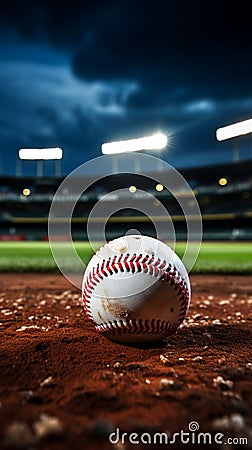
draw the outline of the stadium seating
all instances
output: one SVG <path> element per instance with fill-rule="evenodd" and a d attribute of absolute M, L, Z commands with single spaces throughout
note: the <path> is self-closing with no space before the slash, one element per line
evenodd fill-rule
<path fill-rule="evenodd" d="M 137 228 L 141 233 L 155 235 L 155 222 L 164 222 L 160 217 L 160 205 L 164 206 L 173 220 L 177 239 L 185 240 L 186 236 L 186 221 L 179 202 L 182 197 L 190 217 L 190 207 L 191 197 L 187 199 L 183 191 L 176 192 L 175 198 L 165 187 L 161 192 L 157 192 L 155 188 L 159 173 L 155 172 L 142 176 L 134 174 L 117 174 L 103 178 L 90 186 L 86 192 L 79 198 L 74 210 L 72 222 L 72 230 L 74 239 L 87 240 L 87 221 L 93 207 L 100 201 L 100 216 L 93 220 L 93 233 L 99 239 L 102 227 L 106 221 L 106 237 L 111 239 L 127 232 L 128 229 Z M 204 240 L 245 240 L 252 239 L 252 160 L 235 163 L 180 170 L 180 172 L 191 187 L 199 204 L 203 220 Z M 47 221 L 51 203 L 54 195 L 63 179 L 54 177 L 26 177 L 2 176 L 0 182 L 0 239 L 15 239 L 19 236 L 29 240 L 47 239 Z M 62 192 L 61 202 L 65 203 L 74 201 L 76 195 L 74 185 L 71 191 Z M 108 222 L 106 213 L 110 208 L 115 210 Z M 132 185 L 136 186 L 137 190 L 133 195 L 128 189 Z M 162 228 L 165 239 L 167 226 L 163 223 Z M 123 193 L 117 193 L 118 189 L 124 189 Z M 106 197 L 102 206 L 104 195 L 113 193 Z M 220 179 L 227 180 L 222 185 Z"/>

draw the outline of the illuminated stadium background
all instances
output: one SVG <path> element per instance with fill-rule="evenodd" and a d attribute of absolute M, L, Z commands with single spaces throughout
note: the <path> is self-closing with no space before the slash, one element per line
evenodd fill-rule
<path fill-rule="evenodd" d="M 179 170 L 194 191 L 203 215 L 204 239 L 247 240 L 251 238 L 251 136 L 224 142 L 217 142 L 215 132 L 216 128 L 251 118 L 251 42 L 250 11 L 245 4 L 243 8 L 230 7 L 230 2 L 206 2 L 205 8 L 200 1 L 179 3 L 158 1 L 153 4 L 142 1 L 81 2 L 13 0 L 0 5 L 0 96 L 3 107 L 0 112 L 0 231 L 1 239 L 47 240 L 47 219 L 51 200 L 61 181 L 60 174 L 67 174 L 80 165 L 99 156 L 102 142 L 136 137 L 162 130 L 169 138 L 167 148 L 158 156 Z M 125 188 L 136 187 L 136 192 L 128 192 L 129 198 L 140 198 L 139 189 L 155 194 L 157 211 L 161 201 L 172 217 L 178 240 L 186 239 L 185 221 L 178 204 L 166 190 L 158 191 L 152 181 L 132 175 L 115 177 L 99 180 L 79 201 L 74 212 L 72 228 L 74 239 L 86 240 L 86 219 L 91 209 L 101 196 L 119 187 Z M 125 210 L 121 208 L 106 225 L 108 239 L 124 233 L 126 228 L 138 228 L 140 232 L 154 234 L 155 230 L 148 218 L 133 210 Z M 25 163 L 22 167 L 17 157 L 18 149 L 35 147 L 62 147 L 64 154 L 61 166 L 49 161 L 42 172 L 42 164 L 34 164 Z M 143 205 L 148 201 L 141 198 Z"/>
<path fill-rule="evenodd" d="M 87 240 L 87 219 L 93 207 L 109 193 L 115 191 L 114 196 L 107 197 L 106 202 L 120 201 L 120 209 L 108 219 L 105 215 L 101 215 L 92 225 L 98 241 L 100 237 L 100 222 L 106 222 L 106 238 L 111 239 L 126 233 L 130 229 L 136 229 L 143 234 L 155 235 L 155 224 L 162 220 L 163 239 L 168 240 L 166 221 L 155 212 L 160 204 L 164 205 L 171 217 L 175 228 L 177 240 L 186 240 L 186 224 L 184 215 L 177 200 L 185 194 L 178 192 L 175 199 L 167 189 L 155 182 L 158 177 L 158 171 L 146 172 L 146 177 L 132 174 L 117 174 L 101 178 L 90 186 L 79 199 L 74 210 L 72 221 L 73 240 Z M 235 163 L 209 166 L 200 168 L 181 169 L 181 173 L 192 189 L 200 206 L 203 222 L 203 240 L 252 240 L 252 228 L 251 224 L 252 210 L 252 161 L 248 160 Z M 26 177 L 2 176 L 0 183 L 0 199 L 1 203 L 0 222 L 0 240 L 47 240 L 47 223 L 49 211 L 53 196 L 63 179 L 62 177 Z M 143 213 L 134 208 L 134 200 L 140 200 L 144 211 L 151 202 L 153 222 Z M 73 191 L 64 192 L 62 201 L 66 202 L 71 201 L 75 193 L 73 186 Z M 119 199 L 118 189 L 126 189 L 124 197 Z M 155 199 L 151 199 L 143 193 L 152 194 Z M 127 207 L 129 198 L 132 203 L 132 208 Z M 189 215 L 188 220 L 194 220 Z M 64 240 L 64 235 L 59 237 Z"/>

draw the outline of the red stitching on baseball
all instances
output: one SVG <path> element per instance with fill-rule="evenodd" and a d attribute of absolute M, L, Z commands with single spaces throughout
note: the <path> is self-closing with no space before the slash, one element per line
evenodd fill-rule
<path fill-rule="evenodd" d="M 126 325 L 121 319 L 120 326 L 117 321 L 105 323 L 106 324 L 95 325 L 96 330 L 108 336 L 112 336 L 126 334 L 158 334 L 164 337 L 166 337 L 171 334 L 173 334 L 181 323 L 181 319 L 174 323 L 167 321 L 163 321 L 152 319 L 150 323 L 148 319 L 145 319 L 144 324 L 142 318 L 138 321 L 134 320 L 135 321 L 127 321 Z"/>
<path fill-rule="evenodd" d="M 130 271 L 130 267 L 127 261 L 124 261 L 124 265 L 127 271 L 129 272 Z"/>

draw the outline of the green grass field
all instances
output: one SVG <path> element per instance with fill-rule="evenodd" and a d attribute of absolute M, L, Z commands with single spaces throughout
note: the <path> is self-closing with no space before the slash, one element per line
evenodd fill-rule
<path fill-rule="evenodd" d="M 192 271 L 194 273 L 234 273 L 247 274 L 252 273 L 252 242 L 241 243 L 235 242 L 203 242 L 201 248 L 200 252 Z M 0 245 L 0 272 L 57 272 L 58 270 L 51 253 L 49 243 L 45 242 L 2 242 Z M 93 254 L 93 250 L 88 243 L 82 242 L 75 242 L 75 249 L 86 265 Z M 57 245 L 61 253 L 61 258 L 67 262 L 68 254 L 68 244 L 64 243 Z M 185 244 L 180 242 L 176 244 L 176 252 L 181 258 L 184 254 Z M 99 242 L 96 247 L 99 248 Z"/>

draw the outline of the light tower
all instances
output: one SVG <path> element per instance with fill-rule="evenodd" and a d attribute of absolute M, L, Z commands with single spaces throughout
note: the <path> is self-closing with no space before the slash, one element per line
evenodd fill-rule
<path fill-rule="evenodd" d="M 146 137 L 120 141 L 116 141 L 102 144 L 101 151 L 102 149 L 102 154 L 108 155 L 112 155 L 113 159 L 113 171 L 116 173 L 118 170 L 118 160 L 117 155 L 119 154 L 136 152 L 144 150 L 161 150 L 165 148 L 167 144 L 167 136 L 162 133 L 157 133 L 157 134 Z M 137 157 L 137 153 L 135 153 L 134 164 L 134 171 L 136 172 L 140 169 L 139 165 L 139 161 Z"/>
<path fill-rule="evenodd" d="M 60 176 L 61 174 L 61 163 L 63 155 L 63 150 L 57 147 L 55 148 L 37 148 L 39 149 L 33 148 L 23 149 L 23 148 L 18 151 L 19 160 L 27 160 L 31 161 L 32 160 L 37 162 L 37 176 L 42 178 L 43 174 L 43 161 L 48 160 L 55 160 L 55 175 Z M 21 173 L 21 163 L 19 167 L 17 163 L 17 170 Z"/>
<path fill-rule="evenodd" d="M 252 133 L 252 119 L 250 119 L 239 122 L 223 127 L 217 129 L 216 132 L 216 139 L 219 141 L 223 141 L 229 139 L 236 138 L 240 136 Z M 239 161 L 240 157 L 239 141 L 234 139 L 233 144 L 233 162 L 235 162 Z"/>

